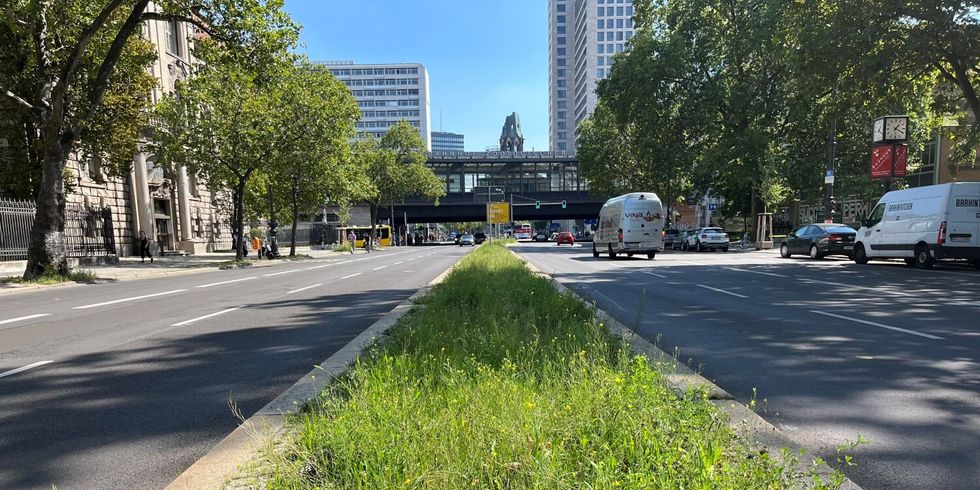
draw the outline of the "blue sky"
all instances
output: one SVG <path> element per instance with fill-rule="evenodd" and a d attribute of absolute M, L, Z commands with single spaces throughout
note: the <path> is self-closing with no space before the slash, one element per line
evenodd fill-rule
<path fill-rule="evenodd" d="M 548 150 L 547 54 L 547 1 L 541 0 L 286 0 L 286 10 L 303 28 L 301 37 L 302 49 L 311 60 L 352 60 L 357 63 L 417 62 L 426 65 L 430 80 L 431 129 L 439 130 L 441 117 L 443 130 L 465 134 L 466 150 L 483 151 L 487 146 L 497 145 L 504 118 L 514 111 L 519 112 L 526 141 L 524 150 Z"/>

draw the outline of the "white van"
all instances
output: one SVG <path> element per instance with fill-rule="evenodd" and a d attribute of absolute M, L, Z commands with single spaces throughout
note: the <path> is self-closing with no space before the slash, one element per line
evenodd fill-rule
<path fill-rule="evenodd" d="M 598 227 L 593 237 L 593 256 L 597 257 L 604 251 L 610 258 L 614 258 L 622 252 L 631 257 L 635 254 L 646 254 L 649 259 L 654 259 L 656 252 L 663 250 L 663 209 L 661 201 L 654 192 L 639 192 L 622 195 L 608 200 L 601 209 L 598 220 Z"/>
<path fill-rule="evenodd" d="M 873 258 L 904 258 L 907 264 L 922 268 L 931 267 L 938 259 L 966 259 L 980 269 L 980 182 L 958 182 L 888 192 L 883 196 L 859 229 L 854 247 L 853 261 L 863 265 Z"/>

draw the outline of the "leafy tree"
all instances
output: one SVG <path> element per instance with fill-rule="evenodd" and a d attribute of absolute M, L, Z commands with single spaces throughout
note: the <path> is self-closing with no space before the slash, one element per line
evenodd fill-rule
<path fill-rule="evenodd" d="M 366 140 L 355 144 L 355 158 L 362 167 L 371 185 L 362 194 L 362 199 L 369 204 L 372 227 L 372 238 L 376 232 L 373 227 L 377 220 L 378 209 L 388 207 L 411 196 L 418 196 L 436 201 L 444 195 L 444 185 L 426 165 L 427 155 L 424 144 L 418 131 L 406 121 L 400 121 L 388 129 L 380 141 Z"/>
<path fill-rule="evenodd" d="M 173 20 L 191 23 L 221 40 L 230 50 L 253 45 L 259 40 L 275 42 L 288 38 L 278 31 L 288 22 L 281 9 L 281 0 L 161 0 L 151 5 L 150 0 L 0 0 L 0 51 L 3 55 L 0 71 L 0 95 L 5 107 L 17 109 L 16 127 L 25 129 L 15 141 L 25 165 L 40 169 L 20 172 L 31 176 L 31 188 L 38 206 L 30 240 L 25 278 L 33 278 L 50 271 L 68 273 L 64 241 L 65 175 L 68 159 L 81 149 L 124 168 L 137 147 L 138 126 L 146 126 L 139 112 L 139 97 L 146 97 L 149 86 L 144 70 L 152 59 L 150 46 L 139 37 L 143 23 L 149 20 Z"/>
<path fill-rule="evenodd" d="M 176 93 L 168 95 L 158 106 L 157 113 L 163 124 L 154 133 L 154 146 L 164 163 L 171 166 L 185 164 L 189 170 L 203 177 L 209 187 L 216 192 L 232 192 L 232 226 L 235 239 L 236 256 L 240 259 L 243 253 L 240 241 L 244 235 L 245 193 L 251 179 L 282 162 L 282 154 L 296 148 L 295 144 L 308 136 L 307 132 L 296 130 L 297 96 L 290 91 L 295 87 L 291 78 L 295 58 L 280 47 L 279 42 L 261 45 L 263 62 L 260 66 L 250 62 L 250 57 L 228 49 L 223 43 L 206 41 L 198 48 L 198 55 L 205 63 L 186 82 L 178 84 Z M 290 36 L 294 41 L 297 32 L 294 28 Z"/>

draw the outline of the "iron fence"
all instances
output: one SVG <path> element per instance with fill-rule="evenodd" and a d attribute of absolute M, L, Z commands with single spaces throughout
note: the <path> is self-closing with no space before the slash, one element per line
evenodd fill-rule
<path fill-rule="evenodd" d="M 77 258 L 116 255 L 116 248 L 111 209 L 107 207 L 101 209 L 88 207 L 78 204 L 67 204 L 65 211 L 65 222 L 64 233 L 67 256 Z M 34 203 L 29 201 L 0 200 L 0 261 L 26 260 L 29 246 L 30 232 L 34 222 L 36 207 Z"/>
<path fill-rule="evenodd" d="M 6 200 L 0 200 L 0 261 L 19 260 L 26 260 L 28 248 L 30 231 L 33 224 L 35 213 L 35 203 L 28 201 Z"/>

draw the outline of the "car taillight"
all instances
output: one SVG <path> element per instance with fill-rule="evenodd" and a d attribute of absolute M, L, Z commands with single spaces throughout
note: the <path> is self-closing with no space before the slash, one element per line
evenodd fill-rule
<path fill-rule="evenodd" d="M 828 236 L 829 241 L 841 241 L 843 238 L 843 236 L 839 235 L 829 235 L 829 238 Z"/>
<path fill-rule="evenodd" d="M 623 239 L 623 231 L 620 227 L 620 229 L 618 229 L 618 241 L 622 241 Z"/>
<path fill-rule="evenodd" d="M 947 221 L 943 221 L 940 226 L 937 239 L 937 244 L 942 245 L 946 242 L 947 225 Z"/>

